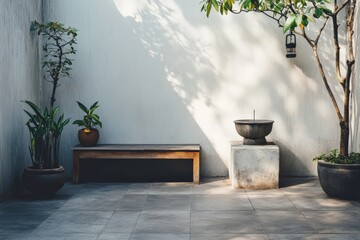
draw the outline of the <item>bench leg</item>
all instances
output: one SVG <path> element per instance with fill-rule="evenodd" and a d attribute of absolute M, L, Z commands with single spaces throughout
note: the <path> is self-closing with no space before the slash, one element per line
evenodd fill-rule
<path fill-rule="evenodd" d="M 200 154 L 199 152 L 195 152 L 193 158 L 193 183 L 195 184 L 199 184 L 199 178 L 200 162 Z"/>
<path fill-rule="evenodd" d="M 73 182 L 74 184 L 78 184 L 79 182 L 79 152 L 77 151 L 73 151 Z"/>

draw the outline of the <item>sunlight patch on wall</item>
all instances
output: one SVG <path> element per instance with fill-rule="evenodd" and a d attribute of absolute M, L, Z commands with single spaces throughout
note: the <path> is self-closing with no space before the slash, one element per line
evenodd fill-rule
<path fill-rule="evenodd" d="M 119 12 L 126 20 L 144 51 L 156 64 L 149 64 L 154 72 L 168 83 L 191 115 L 199 127 L 226 165 L 229 140 L 240 139 L 235 130 L 233 120 L 241 118 L 251 118 L 253 109 L 256 109 L 259 118 L 272 118 L 276 121 L 274 135 L 285 142 L 290 139 L 297 139 L 297 141 L 312 141 L 308 133 L 316 133 L 316 126 L 308 123 L 315 118 L 322 119 L 329 115 L 328 103 L 324 102 L 323 95 L 321 99 L 314 99 L 317 97 L 319 82 L 313 80 L 315 75 L 313 69 L 302 71 L 302 65 L 306 65 L 305 58 L 291 60 L 285 59 L 284 36 L 279 28 L 275 33 L 277 26 L 262 16 L 235 15 L 221 16 L 214 13 L 209 19 L 199 10 L 198 15 L 185 11 L 190 7 L 199 6 L 190 0 L 179 3 L 174 0 L 158 0 L 154 1 L 138 0 L 133 1 L 113 0 Z M 289 146 L 288 152 L 296 151 L 296 144 Z M 306 49 L 301 49 L 304 55 L 310 52 Z"/>
<path fill-rule="evenodd" d="M 164 70 L 166 75 L 166 79 L 178 96 L 183 102 L 201 129 L 211 142 L 220 156 L 226 156 L 227 152 L 214 145 L 220 142 L 227 142 L 225 134 L 219 123 L 222 116 L 216 116 L 216 106 L 211 103 L 211 99 L 216 97 L 209 81 L 215 82 L 220 80 L 224 77 L 220 75 L 221 57 L 221 51 L 213 50 L 216 43 L 216 37 L 213 31 L 206 27 L 202 26 L 195 26 L 186 19 L 176 1 L 134 1 L 129 5 L 128 1 L 114 0 L 119 12 L 125 17 L 131 17 L 138 24 L 134 26 L 136 34 L 138 34 L 144 47 L 152 58 L 156 58 L 164 64 Z M 219 77 L 219 79 L 214 79 L 214 75 Z"/>
<path fill-rule="evenodd" d="M 133 18 L 135 22 L 141 23 L 143 20 L 139 12 L 140 11 L 143 9 L 144 5 L 145 4 L 141 4 L 141 2 L 137 0 L 126 1 L 120 0 L 113 0 L 113 1 L 117 8 L 120 14 L 124 17 L 129 17 Z"/>

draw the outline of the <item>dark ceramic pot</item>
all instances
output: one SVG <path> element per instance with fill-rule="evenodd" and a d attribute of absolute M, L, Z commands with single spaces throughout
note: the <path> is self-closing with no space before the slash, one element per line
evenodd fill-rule
<path fill-rule="evenodd" d="M 274 121 L 270 120 L 256 120 L 245 119 L 241 120 L 236 120 L 234 121 L 236 130 L 240 136 L 244 137 L 243 144 L 246 145 L 262 145 L 267 144 L 267 142 L 265 138 L 271 132 Z"/>
<path fill-rule="evenodd" d="M 97 143 L 99 139 L 99 131 L 96 129 L 82 129 L 78 131 L 78 138 L 81 145 L 85 147 L 91 147 L 96 146 Z"/>
<path fill-rule="evenodd" d="M 318 164 L 318 175 L 321 187 L 327 195 L 337 198 L 343 199 L 347 199 L 360 200 L 360 164 L 339 164 L 329 163 L 319 159 Z"/>
<path fill-rule="evenodd" d="M 56 192 L 62 188 L 64 184 L 66 179 L 64 167 L 60 166 L 59 168 L 47 169 L 38 169 L 31 167 L 25 168 L 23 174 L 23 184 L 25 188 L 31 192 L 34 196 L 39 197 L 49 197 L 53 196 Z"/>

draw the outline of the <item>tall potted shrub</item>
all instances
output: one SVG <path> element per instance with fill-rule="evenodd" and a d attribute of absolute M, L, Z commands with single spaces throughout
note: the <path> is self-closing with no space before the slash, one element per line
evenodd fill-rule
<path fill-rule="evenodd" d="M 65 27 L 62 23 L 56 22 L 50 22 L 46 24 L 42 24 L 36 21 L 32 21 L 30 30 L 42 36 L 43 41 L 43 57 L 42 64 L 44 71 L 44 79 L 52 84 L 52 88 L 49 106 L 45 106 L 43 109 L 30 101 L 24 101 L 30 108 L 30 110 L 24 110 L 30 119 L 26 122 L 30 135 L 30 143 L 29 150 L 33 165 L 24 169 L 23 178 L 24 186 L 34 194 L 40 196 L 48 196 L 52 195 L 64 185 L 65 179 L 65 172 L 63 167 L 59 163 L 59 153 L 61 134 L 64 128 L 69 122 L 70 119 L 65 119 L 64 114 L 60 114 L 60 106 L 55 106 L 56 96 L 56 90 L 59 85 L 60 78 L 69 76 L 73 59 L 70 58 L 76 53 L 75 47 L 76 43 L 77 30 L 70 27 Z"/>
<path fill-rule="evenodd" d="M 349 152 L 350 114 L 350 107 L 351 89 L 353 77 L 353 70 L 355 62 L 354 41 L 354 28 L 355 20 L 356 0 L 202 0 L 202 9 L 208 17 L 212 9 L 214 9 L 222 14 L 232 13 L 237 14 L 251 12 L 259 13 L 267 17 L 276 22 L 278 26 L 282 28 L 284 32 L 288 32 L 293 33 L 306 41 L 313 51 L 313 56 L 318 68 L 322 81 L 329 96 L 339 122 L 340 139 L 339 140 L 339 150 L 322 155 L 318 159 L 318 174 L 321 185 L 326 193 L 333 196 L 343 198 L 360 198 L 360 191 L 357 190 L 360 183 L 360 164 L 359 154 Z M 323 32 L 327 25 L 331 25 L 333 41 L 333 65 L 325 66 L 334 71 L 331 73 L 326 72 L 323 62 L 319 54 L 323 45 L 319 45 L 320 40 L 324 37 Z M 342 108 L 339 104 L 329 84 L 329 79 L 334 76 L 337 78 L 340 87 L 343 91 L 342 99 L 343 97 Z M 312 30 L 316 33 L 314 37 L 307 32 L 310 25 Z M 343 45 L 338 42 L 341 38 L 347 39 Z M 345 33 L 339 30 L 341 25 L 345 25 Z M 340 51 L 345 51 L 345 56 L 343 59 Z M 342 72 L 341 67 L 342 65 L 344 69 Z M 332 49 L 326 49 L 327 52 Z"/>

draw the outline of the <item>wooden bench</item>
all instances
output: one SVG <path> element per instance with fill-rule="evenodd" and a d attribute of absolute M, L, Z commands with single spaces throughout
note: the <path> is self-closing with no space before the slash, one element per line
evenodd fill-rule
<path fill-rule="evenodd" d="M 170 159 L 168 160 L 184 159 L 193 161 L 193 183 L 199 184 L 200 151 L 200 145 L 195 144 L 187 145 L 161 144 L 141 144 L 143 145 L 135 144 L 100 144 L 94 147 L 83 147 L 79 145 L 72 148 L 73 152 L 73 183 L 79 183 L 80 159 L 155 159 Z"/>

